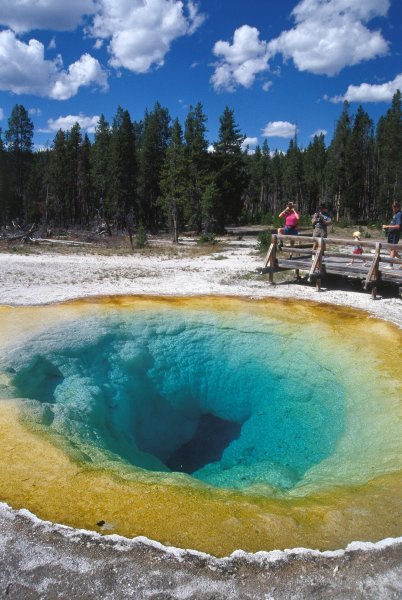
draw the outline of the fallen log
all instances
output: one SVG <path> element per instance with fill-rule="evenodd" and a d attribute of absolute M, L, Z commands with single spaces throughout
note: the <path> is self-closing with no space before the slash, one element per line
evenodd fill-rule
<path fill-rule="evenodd" d="M 32 234 L 37 230 L 37 226 L 35 223 L 30 226 L 29 229 L 25 228 L 25 230 L 21 232 L 21 228 L 13 223 L 14 228 L 18 230 L 20 233 L 8 235 L 5 236 L 6 241 L 24 240 L 24 242 L 31 242 L 32 240 Z"/>
<path fill-rule="evenodd" d="M 34 243 L 38 243 L 59 244 L 65 245 L 82 246 L 89 246 L 93 245 L 92 242 L 82 242 L 71 240 L 61 240 L 42 238 L 33 238 L 29 241 L 32 241 Z"/>

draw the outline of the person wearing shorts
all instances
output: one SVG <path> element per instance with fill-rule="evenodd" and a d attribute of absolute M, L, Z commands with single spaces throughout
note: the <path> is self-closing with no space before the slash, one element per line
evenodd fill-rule
<path fill-rule="evenodd" d="M 326 205 L 322 204 L 318 208 L 317 212 L 313 215 L 312 222 L 314 228 L 313 233 L 313 237 L 318 237 L 327 238 L 327 228 L 331 221 Z M 318 246 L 318 242 L 314 242 L 313 250 L 316 250 Z"/>
<path fill-rule="evenodd" d="M 383 225 L 382 229 L 387 232 L 387 242 L 391 244 L 398 244 L 400 237 L 401 233 L 402 221 L 402 214 L 400 202 L 394 201 L 392 207 L 393 216 L 389 225 Z M 398 252 L 395 248 L 390 251 L 390 258 L 401 258 Z M 392 263 L 384 268 L 390 269 L 394 268 Z M 399 267 L 402 268 L 402 265 Z"/>
<path fill-rule="evenodd" d="M 296 211 L 292 202 L 288 202 L 286 208 L 278 216 L 285 219 L 285 223 L 284 227 L 278 228 L 278 234 L 293 235 L 298 235 L 297 227 L 300 216 Z M 283 244 L 281 240 L 280 246 L 281 248 Z M 292 241 L 290 245 L 293 245 Z"/>

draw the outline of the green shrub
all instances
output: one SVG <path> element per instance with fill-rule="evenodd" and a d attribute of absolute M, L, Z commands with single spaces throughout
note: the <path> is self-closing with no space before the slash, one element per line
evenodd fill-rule
<path fill-rule="evenodd" d="M 205 232 L 201 234 L 197 240 L 197 244 L 201 245 L 206 244 L 211 244 L 213 245 L 217 243 L 216 237 L 214 233 L 205 233 Z"/>
<path fill-rule="evenodd" d="M 266 213 L 261 217 L 260 221 L 262 225 L 271 225 L 273 220 L 272 214 L 268 213 Z"/>
<path fill-rule="evenodd" d="M 311 217 L 307 214 L 302 214 L 300 217 L 299 221 L 299 225 L 302 226 L 311 226 L 312 228 Z"/>
<path fill-rule="evenodd" d="M 371 227 L 381 231 L 382 229 L 382 222 L 376 222 L 371 224 Z"/>
<path fill-rule="evenodd" d="M 284 219 L 279 218 L 279 216 L 275 215 L 274 216 L 272 222 L 273 227 L 276 228 L 283 227 L 285 222 Z"/>
<path fill-rule="evenodd" d="M 144 226 L 140 225 L 137 229 L 135 237 L 135 246 L 137 249 L 141 249 L 147 247 L 148 245 L 147 235 Z"/>
<path fill-rule="evenodd" d="M 266 252 L 271 244 L 272 240 L 272 236 L 271 233 L 267 232 L 262 232 L 258 235 L 257 244 L 257 248 L 259 252 Z"/>

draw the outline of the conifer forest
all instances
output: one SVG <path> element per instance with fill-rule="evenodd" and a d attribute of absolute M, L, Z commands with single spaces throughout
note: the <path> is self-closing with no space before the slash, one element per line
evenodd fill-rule
<path fill-rule="evenodd" d="M 116 231 L 141 227 L 152 232 L 169 230 L 177 242 L 179 231 L 222 233 L 227 224 L 270 224 L 286 202 L 292 200 L 306 219 L 322 201 L 329 206 L 335 221 L 365 224 L 389 219 L 392 200 L 402 200 L 402 94 L 397 90 L 389 108 L 376 124 L 361 106 L 353 113 L 347 102 L 343 104 L 331 142 L 326 146 L 323 135 L 315 136 L 306 149 L 298 146 L 297 137 L 291 140 L 287 152 L 271 151 L 266 141 L 252 153 L 242 147 L 245 137 L 238 127 L 233 110 L 227 107 L 221 116 L 218 138 L 210 148 L 207 138 L 207 118 L 200 103 L 190 108 L 182 126 L 178 120 L 172 120 L 167 109 L 158 103 L 138 122 L 132 121 L 128 111 L 119 106 L 111 123 L 100 117 L 92 140 L 82 133 L 78 122 L 68 131 L 58 130 L 49 149 L 34 151 L 33 143 L 34 127 L 24 106 L 17 103 L 8 119 L 8 127 L 0 136 L 0 227 L 37 225 L 46 227 L 91 229 L 101 222 Z"/>

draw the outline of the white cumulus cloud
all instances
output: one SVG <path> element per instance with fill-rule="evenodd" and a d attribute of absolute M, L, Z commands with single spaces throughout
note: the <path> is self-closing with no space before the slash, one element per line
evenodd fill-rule
<path fill-rule="evenodd" d="M 70 65 L 67 70 L 59 73 L 51 89 L 51 97 L 60 100 L 64 100 L 76 95 L 80 87 L 89 85 L 94 83 L 106 90 L 107 86 L 107 77 L 100 64 L 94 57 L 86 53 L 80 57 L 80 59 Z"/>
<path fill-rule="evenodd" d="M 67 99 L 75 95 L 81 86 L 95 85 L 107 89 L 107 77 L 100 64 L 97 60 L 88 54 L 83 55 L 66 69 L 63 68 L 62 60 L 60 56 L 53 60 L 46 60 L 44 56 L 44 45 L 36 39 L 32 39 L 27 43 L 18 40 L 13 32 L 9 30 L 0 32 L 0 91 L 10 91 L 16 94 L 31 94 L 61 100 Z"/>
<path fill-rule="evenodd" d="M 199 11 L 197 3 L 193 0 L 70 0 L 66 3 L 61 0 L 0 0 L 0 24 L 11 29 L 18 35 L 35 29 L 55 31 L 71 31 L 84 24 L 86 34 L 95 38 L 94 47 L 98 50 L 106 41 L 110 55 L 110 65 L 118 69 L 122 67 L 137 73 L 146 73 L 153 67 L 161 67 L 173 41 L 181 36 L 190 35 L 204 22 L 205 18 Z M 54 48 L 54 41 L 50 42 L 49 48 Z"/>
<path fill-rule="evenodd" d="M 88 29 L 88 33 L 98 40 L 104 39 L 109 40 L 108 49 L 111 55 L 110 62 L 111 66 L 118 68 L 123 67 L 133 72 L 140 73 L 146 73 L 153 67 L 158 67 L 162 66 L 173 41 L 179 37 L 192 34 L 201 24 L 205 18 L 198 12 L 197 5 L 191 0 L 185 4 L 182 0 L 118 0 L 98 0 L 98 12 L 94 17 L 92 25 Z"/>
<path fill-rule="evenodd" d="M 388 54 L 388 43 L 380 31 L 369 29 L 368 24 L 374 17 L 386 17 L 390 4 L 390 0 L 301 0 L 291 13 L 296 25 L 293 28 L 282 32 L 277 38 L 267 41 L 260 39 L 260 30 L 245 24 L 234 31 L 233 42 L 217 41 L 213 48 L 213 53 L 218 59 L 211 81 L 216 90 L 234 91 L 240 85 L 248 88 L 253 84 L 257 75 L 269 69 L 269 60 L 274 56 L 280 54 L 285 60 L 292 59 L 297 69 L 323 75 L 336 75 L 345 67 Z M 265 92 L 269 89 L 268 82 L 263 85 Z"/>
<path fill-rule="evenodd" d="M 318 129 L 308 136 L 311 138 L 318 137 L 322 135 L 325 136 L 327 134 L 327 130 L 323 129 Z"/>
<path fill-rule="evenodd" d="M 213 50 L 214 55 L 220 59 L 215 66 L 215 71 L 211 79 L 213 85 L 216 90 L 234 91 L 237 85 L 241 85 L 248 88 L 253 84 L 256 76 L 260 73 L 268 70 L 268 58 L 267 43 L 259 39 L 259 30 L 244 24 L 243 26 L 235 30 L 232 44 L 226 41 L 219 41 L 215 43 Z"/>
<path fill-rule="evenodd" d="M 70 130 L 77 122 L 80 126 L 82 131 L 89 133 L 94 133 L 100 117 L 98 115 L 92 116 L 86 116 L 81 113 L 78 115 L 73 115 L 61 116 L 56 119 L 49 119 L 47 123 L 48 127 L 46 130 L 40 130 L 43 132 L 56 132 L 60 129 L 66 131 Z"/>
<path fill-rule="evenodd" d="M 0 108 L 0 120 L 3 120 L 4 118 L 4 112 L 3 108 Z"/>
<path fill-rule="evenodd" d="M 349 85 L 346 93 L 342 96 L 334 96 L 330 101 L 336 103 L 345 101 L 352 102 L 386 102 L 390 101 L 397 90 L 402 90 L 402 72 L 396 76 L 394 80 L 380 84 L 373 84 L 363 83 L 359 85 Z"/>
<path fill-rule="evenodd" d="M 296 125 L 286 121 L 275 121 L 271 122 L 268 122 L 264 129 L 262 129 L 262 135 L 265 137 L 271 137 L 290 138 L 294 137 L 297 131 Z"/>
<path fill-rule="evenodd" d="M 256 147 L 258 144 L 258 138 L 256 137 L 246 137 L 243 142 L 241 146 L 244 151 L 247 147 Z"/>
<path fill-rule="evenodd" d="M 69 0 L 66 3 L 61 0 L 0 0 L 0 24 L 12 29 L 17 33 L 27 32 L 36 29 L 59 31 L 65 31 L 74 30 L 82 21 L 84 16 L 93 14 L 96 11 L 95 0 Z"/>
<path fill-rule="evenodd" d="M 291 13 L 297 23 L 293 29 L 282 32 L 280 36 L 269 43 L 269 50 L 273 53 L 281 53 L 285 59 L 291 58 L 297 68 L 301 71 L 307 71 L 317 74 L 335 75 L 345 67 L 357 64 L 363 61 L 387 54 L 388 50 L 388 43 L 379 31 L 373 31 L 367 28 L 366 24 L 374 17 L 386 15 L 390 5 L 390 0 L 302 0 Z"/>

